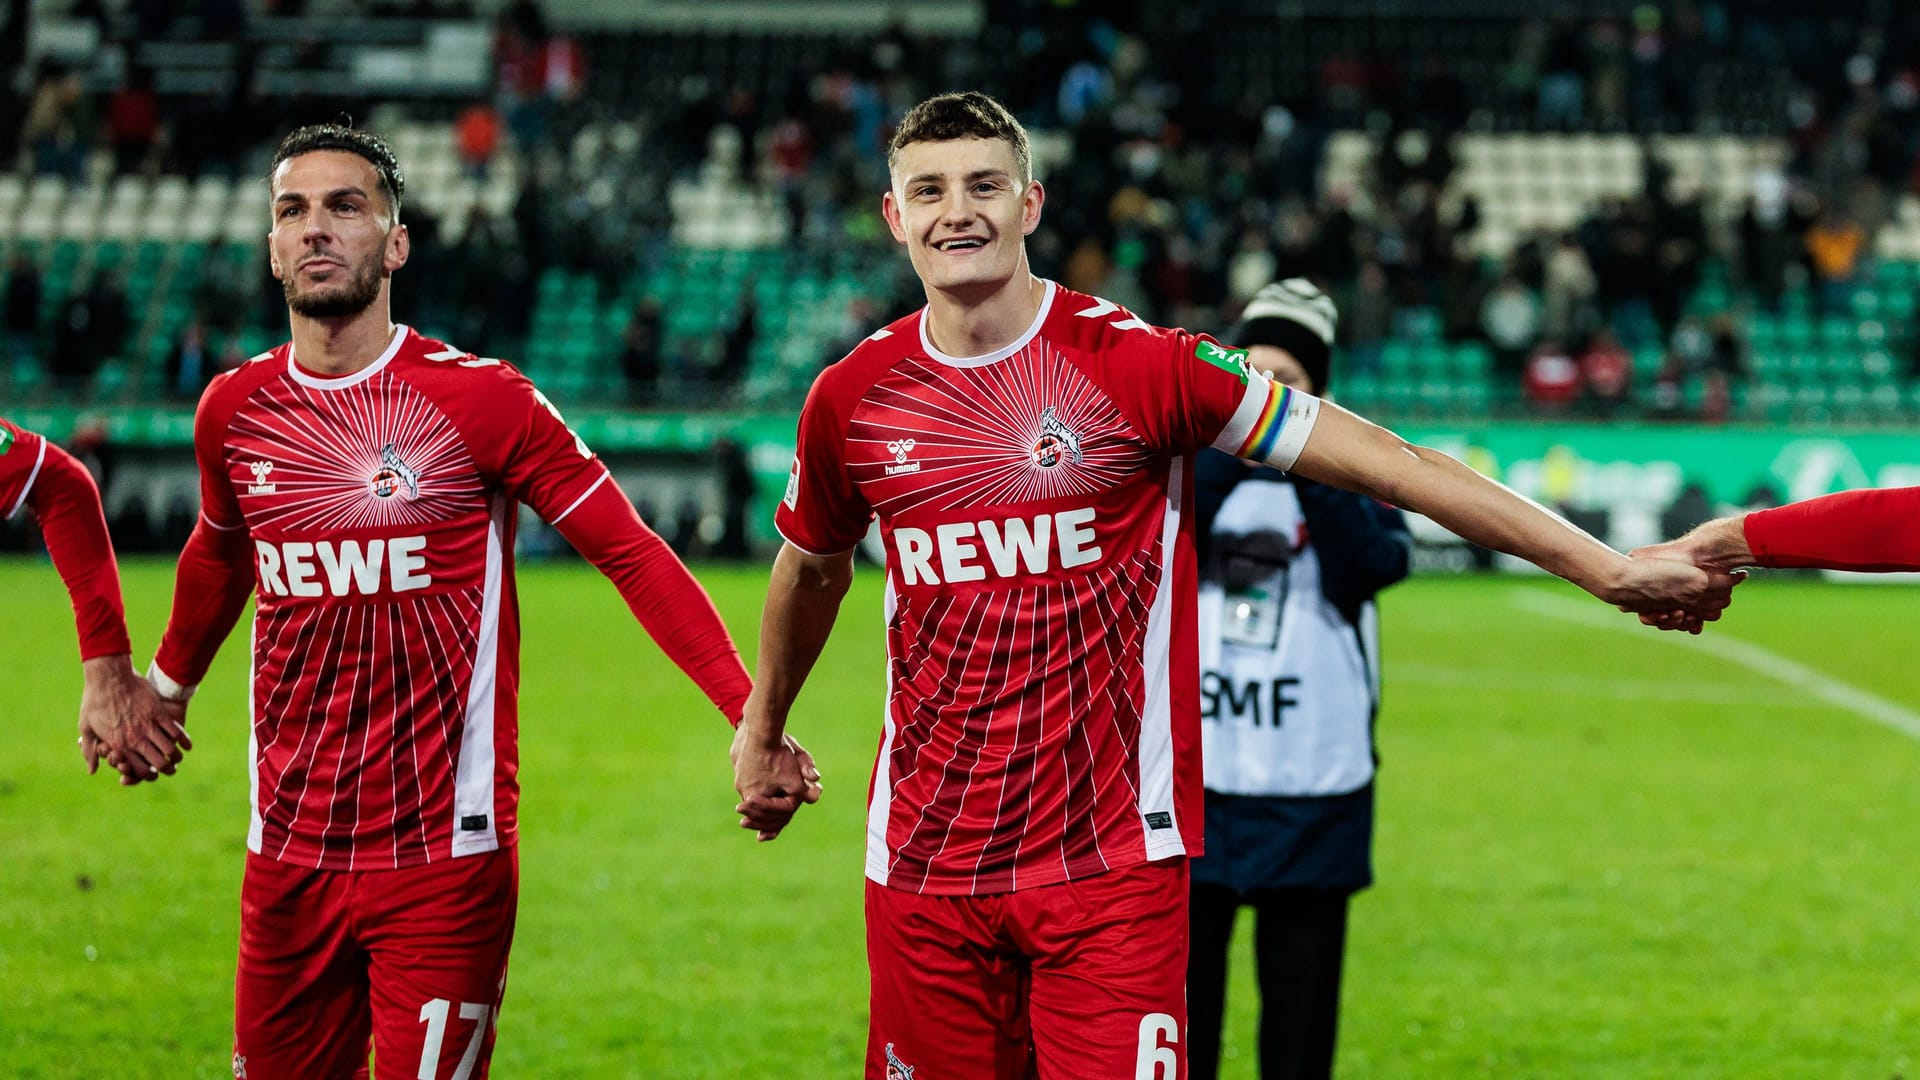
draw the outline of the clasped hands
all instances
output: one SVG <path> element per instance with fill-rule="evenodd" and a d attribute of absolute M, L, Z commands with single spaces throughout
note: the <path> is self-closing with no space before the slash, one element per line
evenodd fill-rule
<path fill-rule="evenodd" d="M 1746 577 L 1739 567 L 1752 565 L 1754 556 L 1747 547 L 1739 518 L 1726 518 L 1702 526 L 1673 541 L 1636 548 L 1608 588 L 1599 592 L 1602 598 L 1639 617 L 1644 625 L 1699 634 L 1705 622 L 1715 621 L 1730 604 L 1732 590 Z"/>
<path fill-rule="evenodd" d="M 803 805 L 817 802 L 821 794 L 820 774 L 812 756 L 790 735 L 767 736 L 767 728 L 750 711 L 737 729 L 730 751 L 736 790 L 741 798 L 734 811 L 740 815 L 740 827 L 754 831 L 760 842 L 773 841 Z"/>
<path fill-rule="evenodd" d="M 173 774 L 192 744 L 184 728 L 185 703 L 164 699 L 149 681 L 135 671 L 127 654 L 116 654 L 83 661 L 85 680 L 78 720 L 78 745 L 90 776 L 103 759 L 120 773 L 120 783 L 125 787 Z"/>

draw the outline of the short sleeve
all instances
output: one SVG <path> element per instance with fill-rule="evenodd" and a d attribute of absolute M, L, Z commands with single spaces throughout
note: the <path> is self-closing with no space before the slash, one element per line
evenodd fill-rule
<path fill-rule="evenodd" d="M 46 444 L 43 437 L 0 419 L 0 520 L 11 518 L 24 506 L 45 460 Z"/>
<path fill-rule="evenodd" d="M 529 505 L 549 524 L 558 524 L 611 476 L 603 463 L 569 427 L 556 407 L 521 373 L 502 364 L 508 385 L 507 406 L 509 429 L 500 470 L 502 487 L 514 498 Z"/>
<path fill-rule="evenodd" d="M 795 547 L 812 555 L 836 554 L 854 547 L 865 535 L 874 512 L 851 481 L 845 458 L 847 420 L 842 403 L 837 400 L 829 380 L 839 372 L 830 367 L 815 383 L 802 410 L 798 426 L 796 455 L 781 504 L 776 508 L 775 525 L 782 537 Z"/>
<path fill-rule="evenodd" d="M 1174 449 L 1184 450 L 1207 446 L 1286 471 L 1296 462 L 1317 417 L 1320 403 L 1314 396 L 1275 382 L 1248 365 L 1247 350 L 1227 347 L 1210 337 L 1174 330 L 1164 331 L 1163 344 L 1171 351 L 1160 358 L 1170 371 L 1172 384 L 1162 407 L 1171 413 L 1163 418 Z"/>

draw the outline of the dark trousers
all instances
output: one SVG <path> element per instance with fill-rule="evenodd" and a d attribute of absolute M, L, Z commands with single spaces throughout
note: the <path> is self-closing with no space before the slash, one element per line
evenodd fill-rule
<path fill-rule="evenodd" d="M 1244 904 L 1254 907 L 1257 977 L 1262 1003 L 1258 1036 L 1261 1080 L 1326 1080 L 1331 1074 L 1336 1036 L 1340 984 L 1349 897 L 1346 893 L 1309 890 L 1266 890 L 1242 893 L 1227 887 L 1196 882 L 1191 889 L 1188 987 L 1190 1080 L 1213 1080 L 1217 1076 L 1227 974 L 1228 949 L 1238 908 Z"/>

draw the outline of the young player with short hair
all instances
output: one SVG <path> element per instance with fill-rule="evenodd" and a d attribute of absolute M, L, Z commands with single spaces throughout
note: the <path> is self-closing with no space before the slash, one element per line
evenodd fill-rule
<path fill-rule="evenodd" d="M 781 748 L 789 710 L 832 625 L 852 572 L 852 550 L 877 515 L 886 550 L 887 702 L 868 819 L 867 918 L 872 1001 L 867 1077 L 1057 1078 L 1182 1075 L 1187 945 L 1187 856 L 1200 850 L 1202 824 L 1192 501 L 1193 451 L 1207 445 L 1424 512 L 1474 542 L 1527 557 L 1609 602 L 1694 627 L 1724 607 L 1733 581 L 1678 563 L 1630 559 L 1465 466 L 1248 369 L 1244 354 L 1205 337 L 1152 326 L 1112 302 L 1065 289 L 1030 273 L 1023 238 L 1039 224 L 1045 191 L 1032 178 L 1027 135 L 999 103 L 978 92 L 932 97 L 906 114 L 891 144 L 883 214 L 926 288 L 927 307 L 877 332 L 817 379 L 800 417 L 797 458 L 777 524 L 786 542 L 774 565 L 763 621 L 757 680 L 733 748 L 744 827 L 777 834 L 803 781 Z"/>

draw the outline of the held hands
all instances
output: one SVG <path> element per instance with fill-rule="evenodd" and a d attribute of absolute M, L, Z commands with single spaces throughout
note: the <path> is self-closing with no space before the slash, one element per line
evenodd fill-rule
<path fill-rule="evenodd" d="M 163 700 L 148 681 L 134 672 L 128 656 L 121 654 L 84 661 L 85 682 L 78 721 L 79 747 L 91 776 L 103 758 L 120 773 L 120 784 L 127 786 L 173 774 L 192 744 L 184 728 L 184 704 Z"/>
<path fill-rule="evenodd" d="M 1745 573 L 1735 568 L 1752 565 L 1755 557 L 1746 543 L 1742 518 L 1730 516 L 1698 527 L 1676 540 L 1635 549 L 1632 553 L 1633 564 L 1663 564 L 1691 568 L 1709 580 L 1708 609 L 1678 605 L 1665 611 L 1621 603 L 1622 610 L 1637 613 L 1644 624 L 1666 630 L 1683 630 L 1699 634 L 1702 621 L 1713 621 L 1729 603 L 1731 588 L 1745 578 Z M 1724 591 L 1717 586 L 1725 582 Z"/>
<path fill-rule="evenodd" d="M 748 720 L 743 720 L 736 732 L 729 754 L 734 767 L 735 787 L 742 801 L 735 807 L 742 828 L 754 830 L 760 842 L 773 841 L 803 805 L 818 802 L 821 792 L 820 773 L 810 753 L 788 734 L 770 741 Z"/>
<path fill-rule="evenodd" d="M 1732 590 L 1744 579 L 1744 575 L 1709 569 L 1669 557 L 1662 557 L 1645 548 L 1637 550 L 1619 569 L 1613 581 L 1599 595 L 1625 612 L 1637 614 L 1645 625 L 1699 634 L 1706 622 L 1716 621 L 1730 604 Z"/>

